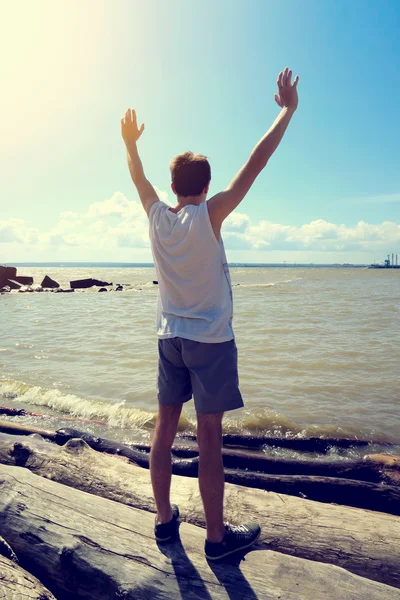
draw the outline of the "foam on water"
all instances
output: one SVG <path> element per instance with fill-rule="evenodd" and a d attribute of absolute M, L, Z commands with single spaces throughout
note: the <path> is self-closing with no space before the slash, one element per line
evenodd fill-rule
<path fill-rule="evenodd" d="M 103 421 L 108 427 L 123 430 L 125 434 L 130 430 L 135 431 L 140 430 L 149 431 L 153 430 L 157 413 L 129 406 L 125 401 L 112 403 L 79 397 L 73 394 L 67 393 L 55 388 L 50 389 L 40 386 L 32 386 L 20 381 L 1 379 L 0 384 L 0 403 L 15 408 L 22 408 L 40 417 L 42 413 L 35 413 L 33 407 L 44 407 L 43 414 L 51 417 L 54 427 L 64 427 L 63 417 L 75 418 L 76 422 L 74 426 L 81 429 L 86 428 L 79 423 L 79 419 L 86 419 L 95 421 Z M 270 437 L 320 437 L 347 438 L 354 439 L 365 438 L 365 434 L 355 427 L 344 428 L 331 425 L 300 425 L 284 415 L 267 409 L 245 410 L 240 418 L 235 418 L 228 416 L 224 417 L 223 428 L 224 433 L 245 433 Z M 182 412 L 177 431 L 194 433 L 196 427 L 195 420 Z M 384 436 L 376 436 L 374 442 L 383 443 L 390 441 Z M 25 420 L 29 421 L 29 414 Z"/>
<path fill-rule="evenodd" d="M 243 283 L 237 284 L 233 284 L 234 287 L 243 288 L 265 288 L 278 286 L 293 283 L 297 281 L 299 281 L 303 278 L 298 277 L 300 278 L 297 278 L 285 280 L 275 282 L 263 283 L 257 283 L 241 284 Z"/>
<path fill-rule="evenodd" d="M 23 403 L 24 405 L 44 407 L 58 413 L 74 417 L 105 421 L 111 426 L 147 428 L 154 425 L 154 414 L 139 409 L 124 407 L 125 402 L 108 403 L 100 401 L 95 401 L 79 397 L 73 394 L 68 394 L 56 389 L 47 389 L 40 386 L 30 386 L 22 382 L 5 380 L 0 383 L 0 396 L 17 404 Z"/>

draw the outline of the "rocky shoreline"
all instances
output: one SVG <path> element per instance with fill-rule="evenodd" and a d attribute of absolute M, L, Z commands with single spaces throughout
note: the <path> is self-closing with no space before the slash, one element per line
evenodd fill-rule
<path fill-rule="evenodd" d="M 58 282 L 53 279 L 48 275 L 44 276 L 40 284 L 34 282 L 33 276 L 22 276 L 17 274 L 17 268 L 9 266 L 0 266 L 0 294 L 10 293 L 12 291 L 17 291 L 21 293 L 46 292 L 61 293 L 70 293 L 76 290 L 87 289 L 94 287 L 99 287 L 98 292 L 118 291 L 119 292 L 132 286 L 129 284 L 124 284 L 102 281 L 95 278 L 89 278 L 74 280 L 70 280 L 70 288 L 62 288 Z M 152 283 L 157 284 L 157 280 Z"/>

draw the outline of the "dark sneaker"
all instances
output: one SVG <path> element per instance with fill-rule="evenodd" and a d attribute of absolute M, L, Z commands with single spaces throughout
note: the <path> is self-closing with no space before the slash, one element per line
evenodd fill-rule
<path fill-rule="evenodd" d="M 168 542 L 173 540 L 177 535 L 179 527 L 179 510 L 177 505 L 173 504 L 172 507 L 172 512 L 173 516 L 171 520 L 164 524 L 156 524 L 154 531 L 157 542 Z"/>
<path fill-rule="evenodd" d="M 226 524 L 225 527 L 226 532 L 222 542 L 216 543 L 205 541 L 205 553 L 208 560 L 219 560 L 238 551 L 246 549 L 256 542 L 260 538 L 261 529 L 259 525 L 255 524 L 245 524 L 238 526 L 234 526 L 230 524 Z"/>

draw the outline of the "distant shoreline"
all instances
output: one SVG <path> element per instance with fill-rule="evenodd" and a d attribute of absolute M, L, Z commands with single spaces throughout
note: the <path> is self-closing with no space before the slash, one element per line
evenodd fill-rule
<path fill-rule="evenodd" d="M 81 268 L 154 268 L 154 263 L 130 263 L 108 262 L 15 262 L 11 263 L 3 263 L 4 266 L 27 267 L 38 267 Z M 287 268 L 365 268 L 370 266 L 366 264 L 331 264 L 309 263 L 287 263 L 229 263 L 229 267 L 234 268 Z"/>

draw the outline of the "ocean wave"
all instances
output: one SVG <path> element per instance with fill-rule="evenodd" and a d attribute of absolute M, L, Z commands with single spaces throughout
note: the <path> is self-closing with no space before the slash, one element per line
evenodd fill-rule
<path fill-rule="evenodd" d="M 293 278 L 295 279 L 290 279 L 276 282 L 262 283 L 255 283 L 243 284 L 239 283 L 233 284 L 233 287 L 248 288 L 254 288 L 273 287 L 281 285 L 286 285 L 300 280 L 303 278 Z"/>
<path fill-rule="evenodd" d="M 127 405 L 125 401 L 119 402 L 110 402 L 85 398 L 54 388 L 30 385 L 20 381 L 2 379 L 0 383 L 0 403 L 13 407 L 21 407 L 32 413 L 35 406 L 47 409 L 47 415 L 34 414 L 35 417 L 48 416 L 57 422 L 64 419 L 89 420 L 96 424 L 100 421 L 106 426 L 128 430 L 141 430 L 148 432 L 153 429 L 156 421 L 156 413 Z M 363 431 L 359 427 L 349 426 L 343 427 L 331 424 L 310 424 L 300 425 L 287 416 L 267 409 L 246 410 L 237 418 L 227 415 L 222 423 L 224 433 L 238 433 L 280 438 L 293 437 L 331 437 L 357 439 L 362 438 L 384 443 L 391 441 L 387 436 L 373 435 L 373 432 Z M 195 417 L 182 413 L 177 430 L 183 432 L 195 432 Z"/>
<path fill-rule="evenodd" d="M 39 386 L 31 386 L 19 381 L 11 380 L 2 380 L 0 384 L 0 398 L 11 400 L 15 403 L 23 403 L 26 410 L 26 405 L 45 407 L 57 413 L 60 417 L 64 416 L 94 420 L 100 420 L 112 427 L 153 429 L 156 416 L 153 412 L 126 406 L 125 402 L 111 403 L 99 400 L 88 399 L 64 392 L 55 388 L 51 389 Z M 184 429 L 185 423 L 181 423 Z"/>

